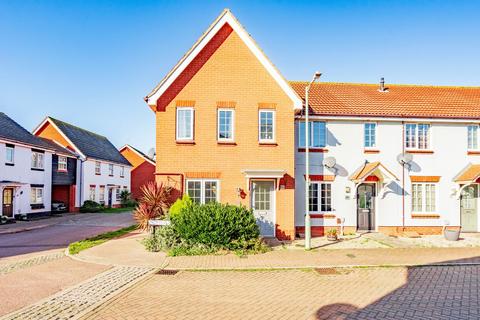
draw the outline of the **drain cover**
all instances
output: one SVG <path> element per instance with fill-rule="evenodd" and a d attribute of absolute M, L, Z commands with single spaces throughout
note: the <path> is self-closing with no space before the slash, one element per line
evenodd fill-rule
<path fill-rule="evenodd" d="M 315 270 L 318 274 L 325 275 L 336 275 L 340 273 L 334 268 L 315 268 Z"/>
<path fill-rule="evenodd" d="M 175 275 L 180 271 L 176 270 L 170 270 L 162 269 L 155 273 L 159 275 L 171 275 L 171 276 Z"/>

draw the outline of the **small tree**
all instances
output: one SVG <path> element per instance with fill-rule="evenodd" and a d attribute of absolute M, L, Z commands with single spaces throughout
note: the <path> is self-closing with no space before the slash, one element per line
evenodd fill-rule
<path fill-rule="evenodd" d="M 123 207 L 127 207 L 131 201 L 131 193 L 127 190 L 122 190 L 120 194 L 120 199 L 122 208 Z"/>
<path fill-rule="evenodd" d="M 140 229 L 144 231 L 148 229 L 148 221 L 155 218 L 164 217 L 171 203 L 170 199 L 171 187 L 167 186 L 162 183 L 157 184 L 156 182 L 152 181 L 141 187 L 141 190 L 143 194 L 137 207 L 134 212 L 134 217 L 138 224 Z"/>

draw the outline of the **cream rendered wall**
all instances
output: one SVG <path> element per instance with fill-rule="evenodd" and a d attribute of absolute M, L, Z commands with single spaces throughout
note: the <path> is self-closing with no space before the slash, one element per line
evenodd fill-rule
<path fill-rule="evenodd" d="M 44 171 L 37 171 L 31 170 L 31 161 L 32 153 L 30 147 L 15 144 L 14 162 L 14 166 L 5 166 L 6 152 L 6 146 L 4 142 L 0 142 L 0 181 L 13 181 L 22 183 L 22 187 L 15 188 L 14 199 L 14 214 L 23 214 L 30 213 L 51 211 L 51 195 L 52 165 L 52 153 L 46 151 L 44 158 Z M 43 184 L 43 200 L 44 208 L 32 210 L 30 206 L 30 184 Z M 3 186 L 0 192 L 0 207 L 3 201 L 2 196 Z"/>
<path fill-rule="evenodd" d="M 322 160 L 326 157 L 336 157 L 338 172 L 335 180 L 332 184 L 332 199 L 333 213 L 338 217 L 345 217 L 345 226 L 356 226 L 356 204 L 354 184 L 349 180 L 349 176 L 367 160 L 370 162 L 379 161 L 397 176 L 400 180 L 390 183 L 383 192 L 377 193 L 376 212 L 376 226 L 402 226 L 402 167 L 396 160 L 397 155 L 402 152 L 402 122 L 377 120 L 377 149 L 381 151 L 377 154 L 364 154 L 364 135 L 363 128 L 364 120 L 327 120 L 327 153 L 310 153 L 310 174 L 335 174 L 322 166 Z M 459 123 L 431 122 L 430 143 L 434 154 L 414 154 L 410 171 L 405 170 L 405 226 L 441 226 L 447 219 L 452 226 L 460 226 L 460 206 L 458 198 L 454 193 L 460 187 L 453 182 L 453 178 L 469 163 L 480 163 L 480 156 L 467 155 L 467 122 Z M 436 213 L 440 215 L 440 219 L 411 219 L 411 201 L 410 194 L 411 188 L 410 175 L 417 176 L 442 176 L 437 186 Z M 296 153 L 295 158 L 296 163 L 295 172 L 296 183 L 295 196 L 295 226 L 304 226 L 304 218 L 305 158 L 305 152 L 298 152 L 298 122 L 295 128 Z M 312 219 L 312 226 L 337 226 L 336 219 Z M 350 200 L 346 199 L 345 187 L 351 187 Z"/>

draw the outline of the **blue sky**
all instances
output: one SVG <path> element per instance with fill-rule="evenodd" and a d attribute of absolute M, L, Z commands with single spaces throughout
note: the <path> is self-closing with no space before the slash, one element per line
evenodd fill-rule
<path fill-rule="evenodd" d="M 480 18 L 480 2 L 476 1 L 243 1 L 166 1 L 16 1 L 2 0 L 0 6 L 0 109 L 29 130 L 33 129 L 47 114 L 107 136 L 117 146 L 129 143 L 146 151 L 154 145 L 154 116 L 143 101 L 143 97 L 155 86 L 225 7 L 230 8 L 288 80 L 307 80 L 316 69 L 323 71 L 322 81 L 376 83 L 382 75 L 388 83 L 459 85 L 480 85 Z"/>

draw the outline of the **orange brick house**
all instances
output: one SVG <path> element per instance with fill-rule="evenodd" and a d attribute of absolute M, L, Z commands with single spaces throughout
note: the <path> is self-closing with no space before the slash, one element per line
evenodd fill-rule
<path fill-rule="evenodd" d="M 225 10 L 172 70 L 145 99 L 150 108 L 156 113 L 156 153 L 158 158 L 156 165 L 156 179 L 173 185 L 179 194 L 186 192 L 193 198 L 202 203 L 214 200 L 252 207 L 260 224 L 261 234 L 283 238 L 293 238 L 295 234 L 294 215 L 294 138 L 293 134 L 295 110 L 301 109 L 302 101 L 259 48 L 229 10 Z"/>
<path fill-rule="evenodd" d="M 480 140 L 480 88 L 401 85 L 330 83 L 316 83 L 312 85 L 309 98 L 310 121 L 309 130 L 310 174 L 307 182 L 306 176 L 304 94 L 308 82 L 287 82 L 259 48 L 229 10 L 225 10 L 167 75 L 144 99 L 156 116 L 156 181 L 166 183 L 175 188 L 177 197 L 186 192 L 197 202 L 219 201 L 252 207 L 262 234 L 288 240 L 304 233 L 305 214 L 309 214 L 312 221 L 312 234 L 321 236 L 329 229 L 369 232 L 399 233 L 413 231 L 422 234 L 440 233 L 447 227 L 472 232 L 480 231 Z M 305 183 L 310 187 L 308 209 L 305 198 Z"/>
<path fill-rule="evenodd" d="M 129 161 L 132 166 L 131 173 L 131 188 L 130 186 L 131 194 L 133 199 L 138 200 L 142 195 L 141 187 L 151 181 L 155 181 L 155 161 L 141 151 L 127 144 L 119 149 L 120 153 Z"/>

